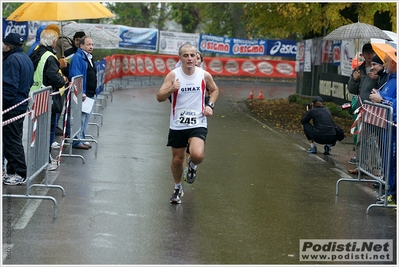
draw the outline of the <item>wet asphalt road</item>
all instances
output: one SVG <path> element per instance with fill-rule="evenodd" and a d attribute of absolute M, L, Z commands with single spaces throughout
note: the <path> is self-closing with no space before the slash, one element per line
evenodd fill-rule
<path fill-rule="evenodd" d="M 253 88 L 263 88 L 264 98 L 279 98 L 295 93 L 295 84 L 276 84 L 236 83 L 216 80 L 221 91 L 213 116 L 208 122 L 209 128 L 204 162 L 199 166 L 197 180 L 192 185 L 184 184 L 185 194 L 180 205 L 170 205 L 169 199 L 173 191 L 173 182 L 170 170 L 171 150 L 166 146 L 169 118 L 169 104 L 155 101 L 161 80 L 152 80 L 155 84 L 143 84 L 118 80 L 122 86 L 113 93 L 113 101 L 108 100 L 105 110 L 99 110 L 105 118 L 98 137 L 93 126 L 88 130 L 98 142 L 98 155 L 92 150 L 73 150 L 85 158 L 85 165 L 79 158 L 62 158 L 59 170 L 50 173 L 50 180 L 66 189 L 65 198 L 58 189 L 36 190 L 38 194 L 49 194 L 58 200 L 58 218 L 53 220 L 53 203 L 46 200 L 3 199 L 3 264 L 110 264 L 311 264 L 299 260 L 299 243 L 301 239 L 393 239 L 395 259 L 396 264 L 396 210 L 376 208 L 366 215 L 365 208 L 376 200 L 368 186 L 345 182 L 341 185 L 339 197 L 335 197 L 335 183 L 339 178 L 347 176 L 339 167 L 319 155 L 307 155 L 307 143 L 273 129 L 247 114 L 243 100 Z M 25 188 L 3 186 L 3 193 L 24 193 Z"/>

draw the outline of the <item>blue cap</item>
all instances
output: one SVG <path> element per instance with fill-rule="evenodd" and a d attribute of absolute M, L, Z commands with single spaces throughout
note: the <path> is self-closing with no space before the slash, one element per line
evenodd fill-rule
<path fill-rule="evenodd" d="M 10 33 L 3 39 L 3 43 L 12 44 L 10 45 L 18 46 L 22 46 L 24 40 L 22 36 L 16 33 Z"/>

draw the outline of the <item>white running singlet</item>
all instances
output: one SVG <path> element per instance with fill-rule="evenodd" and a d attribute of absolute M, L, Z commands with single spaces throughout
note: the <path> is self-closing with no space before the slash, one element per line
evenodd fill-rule
<path fill-rule="evenodd" d="M 180 67 L 172 70 L 175 74 L 175 82 L 178 78 L 180 82 L 180 89 L 171 94 L 170 130 L 181 130 L 202 127 L 207 128 L 207 119 L 204 114 L 205 104 L 205 96 L 206 90 L 205 73 L 203 69 L 196 67 L 194 74 L 190 76 L 185 74 Z"/>

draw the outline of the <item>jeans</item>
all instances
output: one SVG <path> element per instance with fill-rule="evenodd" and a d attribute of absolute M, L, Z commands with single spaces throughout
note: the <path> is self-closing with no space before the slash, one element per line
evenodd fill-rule
<path fill-rule="evenodd" d="M 86 139 L 86 135 L 87 127 L 88 127 L 91 116 L 91 113 L 86 113 L 82 112 L 81 117 L 81 129 L 78 137 L 75 138 L 82 139 Z M 72 147 L 73 146 L 75 146 L 81 143 L 80 141 L 73 141 Z M 95 97 L 91 98 L 95 100 Z"/>

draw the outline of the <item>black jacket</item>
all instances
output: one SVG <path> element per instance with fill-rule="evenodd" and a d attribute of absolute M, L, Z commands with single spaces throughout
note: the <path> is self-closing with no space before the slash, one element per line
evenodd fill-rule
<path fill-rule="evenodd" d="M 324 106 L 318 107 L 320 106 L 316 106 L 311 109 L 305 113 L 301 120 L 302 125 L 303 124 L 308 123 L 312 120 L 313 126 L 314 126 L 313 133 L 316 135 L 336 135 L 335 129 L 335 125 L 334 123 L 330 112 L 329 109 Z"/>
<path fill-rule="evenodd" d="M 43 71 L 43 85 L 48 86 L 52 86 L 53 91 L 57 91 L 66 84 L 65 83 L 64 79 L 59 71 L 60 69 L 60 65 L 56 57 L 50 56 L 46 61 Z M 32 61 L 34 66 L 34 70 L 36 71 L 39 62 L 44 53 L 47 51 L 54 53 L 53 47 L 48 47 L 41 45 L 30 55 Z"/>

